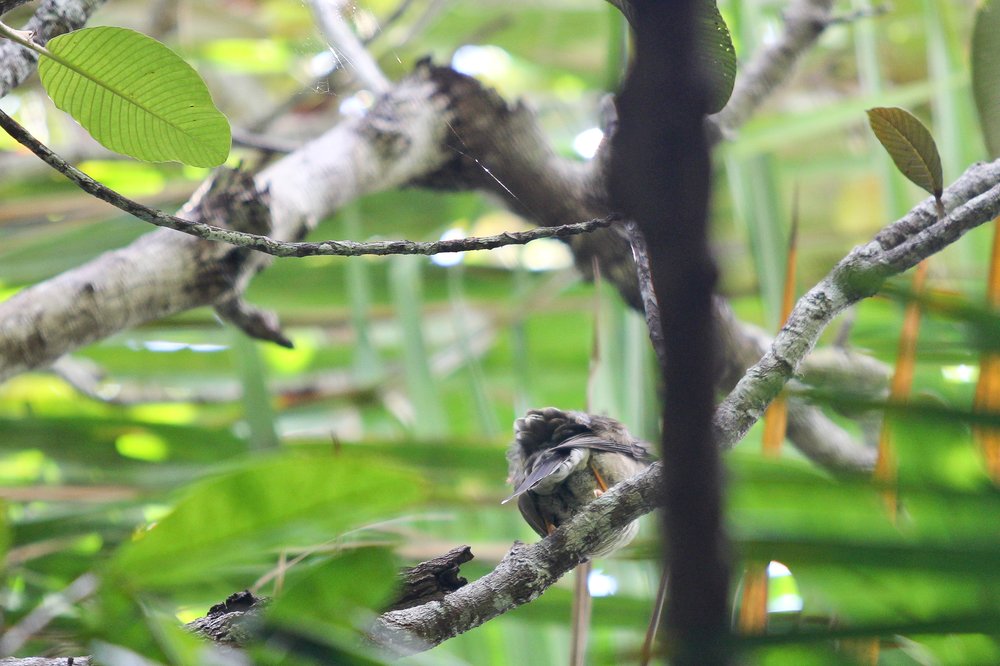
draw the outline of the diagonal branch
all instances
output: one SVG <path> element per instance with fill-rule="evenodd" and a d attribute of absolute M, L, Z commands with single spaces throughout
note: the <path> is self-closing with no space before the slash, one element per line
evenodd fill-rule
<path fill-rule="evenodd" d="M 582 222 L 551 227 L 543 227 L 521 232 L 505 232 L 497 235 L 425 242 L 398 240 L 361 242 L 346 240 L 330 240 L 314 242 L 296 242 L 276 240 L 265 235 L 250 233 L 186 219 L 143 205 L 105 186 L 69 164 L 41 143 L 8 115 L 0 111 L 0 126 L 19 142 L 86 192 L 144 221 L 206 240 L 222 242 L 279 257 L 389 255 L 402 254 L 432 255 L 442 253 L 495 249 L 504 246 L 525 244 L 541 238 L 560 238 L 593 231 L 610 226 L 617 219 L 614 215 Z"/>
<path fill-rule="evenodd" d="M 719 407 L 714 421 L 720 444 L 729 449 L 742 439 L 815 345 L 821 333 L 835 316 L 854 303 L 876 293 L 887 278 L 903 272 L 952 243 L 968 231 L 995 218 L 1000 212 L 1000 160 L 971 166 L 944 194 L 945 207 L 952 209 L 948 216 L 937 221 L 933 199 L 926 200 L 900 219 L 879 232 L 874 240 L 856 248 L 838 263 L 827 276 L 800 299 L 766 355 L 747 372 Z"/>
<path fill-rule="evenodd" d="M 400 655 L 420 652 L 476 627 L 516 607 L 533 600 L 565 574 L 588 558 L 609 533 L 658 507 L 660 466 L 658 462 L 631 479 L 616 485 L 591 503 L 570 522 L 539 542 L 529 545 L 516 543 L 492 572 L 448 595 L 443 599 L 405 610 L 386 612 L 379 617 L 370 631 L 371 638 L 378 644 Z"/>

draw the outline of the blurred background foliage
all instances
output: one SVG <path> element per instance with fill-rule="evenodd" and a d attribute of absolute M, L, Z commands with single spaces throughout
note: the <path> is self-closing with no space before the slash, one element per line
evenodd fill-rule
<path fill-rule="evenodd" d="M 505 451 L 514 418 L 533 406 L 609 412 L 647 438 L 656 438 L 655 383 L 644 323 L 606 286 L 581 283 L 562 244 L 542 240 L 525 247 L 462 256 L 280 259 L 251 283 L 250 301 L 278 312 L 295 350 L 249 341 L 202 308 L 141 327 L 84 348 L 49 372 L 26 373 L 0 386 L 0 547 L 6 554 L 0 598 L 3 627 L 24 627 L 41 608 L 52 620 L 14 647 L 19 655 L 97 653 L 113 664 L 126 648 L 174 663 L 199 663 L 197 646 L 170 628 L 245 586 L 282 597 L 272 622 L 308 613 L 307 632 L 345 660 L 363 660 L 349 634 L 388 594 L 385 583 L 397 565 L 426 559 L 469 543 L 477 558 L 462 571 L 471 580 L 489 571 L 515 539 L 536 539 L 505 497 Z M 769 634 L 742 640 L 753 664 L 821 664 L 868 659 L 881 638 L 880 664 L 1000 664 L 1000 498 L 984 471 L 966 422 L 978 370 L 977 320 L 933 308 L 924 316 L 917 357 L 916 399 L 943 409 L 903 411 L 898 436 L 903 520 L 893 525 L 876 490 L 865 480 L 837 478 L 808 464 L 788 446 L 779 462 L 761 458 L 759 427 L 729 456 L 729 519 L 740 572 L 745 562 L 770 561 Z M 801 191 L 799 293 L 820 279 L 842 255 L 925 197 L 894 170 L 868 130 L 864 108 L 904 106 L 929 123 L 941 151 L 946 183 L 986 155 L 969 89 L 969 44 L 975 4 L 972 0 L 856 0 L 836 3 L 847 20 L 830 28 L 785 89 L 717 153 L 713 224 L 724 292 L 742 318 L 774 331 L 778 323 L 792 192 Z M 583 160 L 595 149 L 599 99 L 617 86 L 626 58 L 626 24 L 600 0 L 364 0 L 351 9 L 352 22 L 390 76 L 398 79 L 426 54 L 492 84 L 509 100 L 526 97 L 561 153 Z M 318 36 L 306 5 L 281 0 L 111 1 L 90 23 L 132 27 L 162 39 L 197 67 L 235 127 L 298 143 L 369 103 Z M 129 242 L 149 228 L 87 196 L 0 136 L 0 299 Z M 484 234 L 526 226 L 485 196 L 408 190 L 365 197 L 322 223 L 313 238 L 433 240 L 449 233 Z M 68 118 L 54 109 L 33 79 L 0 102 L 41 138 L 113 188 L 170 211 L 183 202 L 207 174 L 202 170 L 121 160 L 97 148 Z M 551 664 L 566 661 L 570 586 L 559 584 L 536 601 L 411 661 L 440 664 Z M 591 663 L 611 665 L 635 658 L 657 581 L 655 521 L 649 519 L 633 548 L 596 566 Z M 974 305 L 983 301 L 991 229 L 983 226 L 932 260 L 930 286 L 940 299 Z M 869 299 L 854 311 L 848 344 L 891 364 L 895 356 L 903 308 L 899 297 Z M 741 62 L 780 31 L 783 1 L 720 0 Z M 261 663 L 303 663 L 322 658 L 271 645 Z M 259 152 L 237 146 L 231 160 L 257 164 Z M 85 589 L 88 571 L 101 574 L 99 590 Z M 6 17 L 16 26 L 32 6 Z"/>

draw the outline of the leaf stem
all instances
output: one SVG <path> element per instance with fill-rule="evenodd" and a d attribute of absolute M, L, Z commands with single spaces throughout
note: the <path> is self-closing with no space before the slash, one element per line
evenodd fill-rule
<path fill-rule="evenodd" d="M 20 45 L 41 55 L 52 57 L 52 54 L 43 46 L 33 41 L 34 31 L 23 31 L 12 28 L 0 21 L 0 36 L 4 37 Z"/>

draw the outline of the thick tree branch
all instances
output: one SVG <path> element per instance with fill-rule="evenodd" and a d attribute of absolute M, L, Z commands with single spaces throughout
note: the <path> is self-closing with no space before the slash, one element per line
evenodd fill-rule
<path fill-rule="evenodd" d="M 762 415 L 765 408 L 778 393 L 816 343 L 820 334 L 835 316 L 854 303 L 877 292 L 887 277 L 901 273 L 955 241 L 969 230 L 993 219 L 1000 213 L 1000 161 L 971 166 L 944 194 L 945 207 L 952 212 L 938 221 L 933 200 L 928 199 L 902 218 L 879 232 L 874 240 L 856 248 L 837 264 L 827 276 L 800 299 L 766 355 L 747 372 L 719 407 L 715 419 L 715 428 L 721 444 L 727 448 L 733 447 Z"/>
<path fill-rule="evenodd" d="M 139 323 L 198 306 L 212 304 L 231 298 L 268 261 L 265 256 L 221 244 L 209 243 L 165 230 L 142 237 L 126 248 L 105 254 L 85 265 L 27 289 L 0 304 L 0 379 L 51 362 L 66 352 Z M 443 138 L 448 130 L 452 100 L 438 70 L 424 62 L 411 76 L 398 84 L 362 118 L 348 118 L 321 137 L 271 165 L 255 177 L 256 191 L 267 192 L 271 221 L 271 238 L 278 241 L 301 239 L 322 219 L 363 194 L 395 188 L 439 168 L 448 158 Z M 180 215 L 192 221 L 217 222 L 194 217 L 199 211 L 187 205 Z"/>

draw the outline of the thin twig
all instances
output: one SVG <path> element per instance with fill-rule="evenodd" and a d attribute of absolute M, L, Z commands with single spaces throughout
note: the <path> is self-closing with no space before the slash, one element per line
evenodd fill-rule
<path fill-rule="evenodd" d="M 234 144 L 258 150 L 263 152 L 285 154 L 292 152 L 302 147 L 302 142 L 278 137 L 269 136 L 248 130 L 234 127 L 232 131 L 232 139 Z"/>
<path fill-rule="evenodd" d="M 338 62 L 342 59 L 350 66 L 361 84 L 376 93 L 382 93 L 389 90 L 391 83 L 378 66 L 374 59 L 365 48 L 345 20 L 341 13 L 343 2 L 335 0 L 308 0 L 319 27 Z"/>
<path fill-rule="evenodd" d="M 510 245 L 519 245 L 543 238 L 560 238 L 588 232 L 609 226 L 618 218 L 614 215 L 583 222 L 555 227 L 543 227 L 521 232 L 505 232 L 498 235 L 426 242 L 395 240 L 363 242 L 344 240 L 330 240 L 315 242 L 295 242 L 281 241 L 262 235 L 247 233 L 183 219 L 143 205 L 107 187 L 70 165 L 40 142 L 9 116 L 0 111 L 0 126 L 19 142 L 48 164 L 68 178 L 83 190 L 133 216 L 157 226 L 168 228 L 207 240 L 222 242 L 259 251 L 270 255 L 282 257 L 385 255 L 407 254 L 430 255 L 444 253 L 493 249 Z"/>
<path fill-rule="evenodd" d="M 646 242 L 642 232 L 633 220 L 629 220 L 624 224 L 628 235 L 636 267 L 640 292 L 650 340 L 660 367 L 665 367 L 667 360 L 660 310 L 653 286 Z"/>
<path fill-rule="evenodd" d="M 84 573 L 58 594 L 48 597 L 15 625 L 6 630 L 0 640 L 0 656 L 8 656 L 20 650 L 24 644 L 54 620 L 78 602 L 89 597 L 95 593 L 98 587 L 98 578 L 92 573 Z"/>

